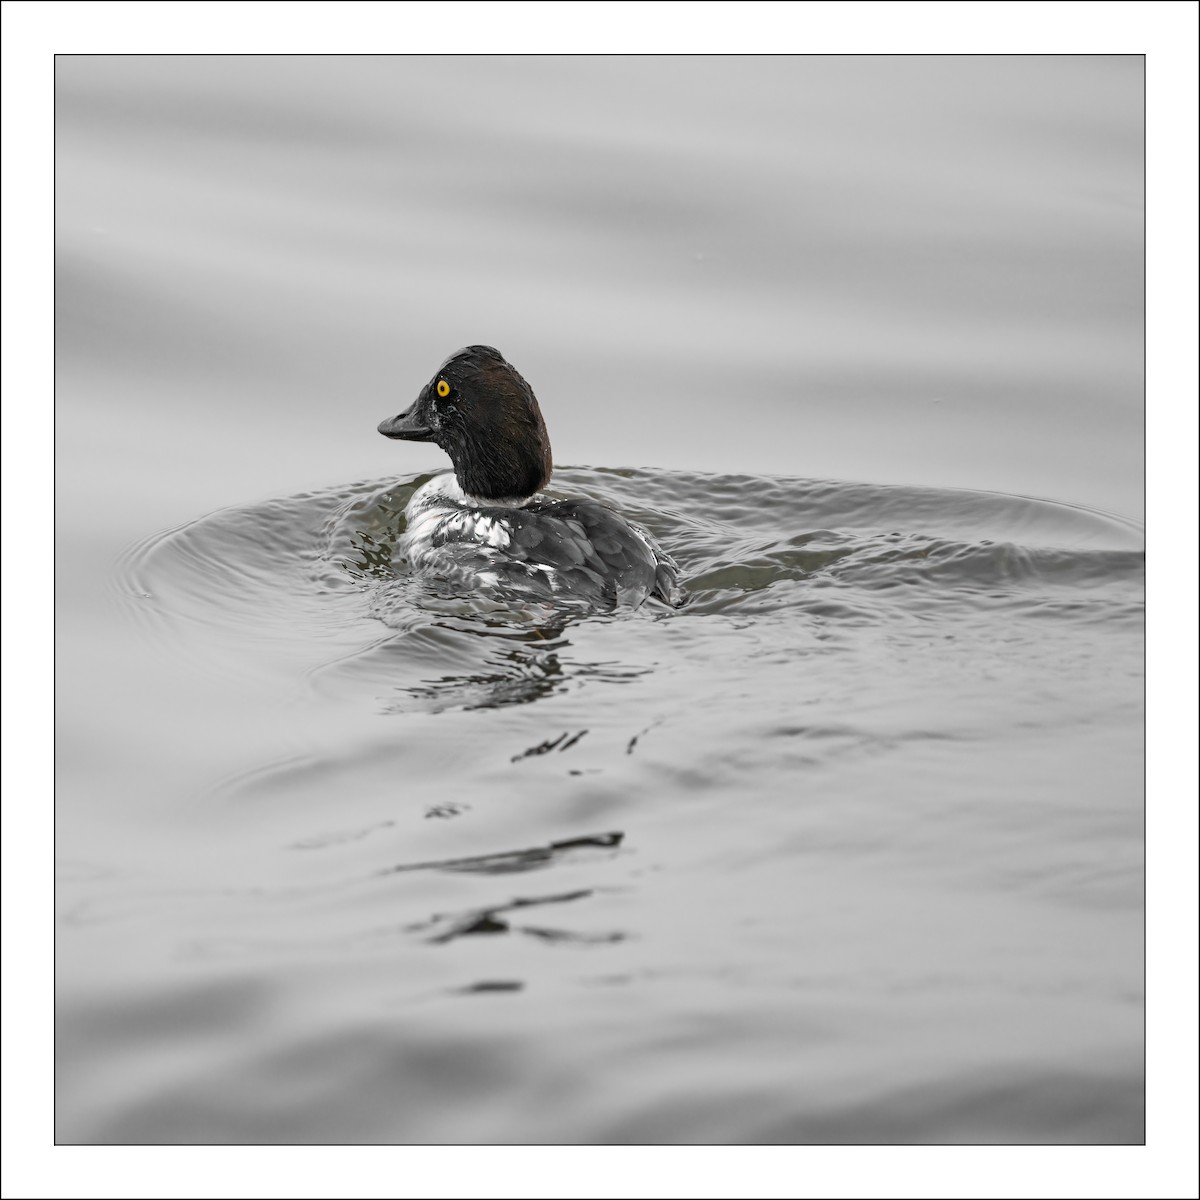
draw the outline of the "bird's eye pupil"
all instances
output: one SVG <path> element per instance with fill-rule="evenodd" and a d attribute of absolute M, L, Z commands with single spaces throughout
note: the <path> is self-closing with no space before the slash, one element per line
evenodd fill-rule
<path fill-rule="evenodd" d="M 451 389 L 449 383 L 444 379 L 440 379 L 437 384 L 436 390 L 439 397 L 444 398 L 449 395 Z"/>

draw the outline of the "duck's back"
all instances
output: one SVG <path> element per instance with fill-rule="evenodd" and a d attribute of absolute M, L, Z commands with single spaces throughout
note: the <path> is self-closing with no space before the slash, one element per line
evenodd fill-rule
<path fill-rule="evenodd" d="M 435 524 L 408 546 L 413 567 L 467 584 L 482 583 L 540 599 L 574 601 L 607 607 L 625 604 L 636 606 L 651 595 L 674 607 L 684 602 L 675 562 L 656 545 L 650 535 L 600 503 L 584 499 L 553 500 L 537 499 L 522 507 L 455 506 L 441 511 Z"/>

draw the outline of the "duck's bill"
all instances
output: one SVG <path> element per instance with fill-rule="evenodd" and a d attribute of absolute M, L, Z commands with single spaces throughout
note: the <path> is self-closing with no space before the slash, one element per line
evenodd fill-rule
<path fill-rule="evenodd" d="M 378 425 L 378 431 L 388 438 L 419 441 L 428 441 L 433 439 L 433 431 L 424 420 L 420 419 L 417 414 L 418 405 L 414 404 L 411 408 L 396 416 L 385 420 Z"/>

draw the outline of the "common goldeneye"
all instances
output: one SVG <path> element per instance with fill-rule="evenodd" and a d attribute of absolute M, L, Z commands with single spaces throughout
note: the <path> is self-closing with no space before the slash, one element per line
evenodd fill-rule
<path fill-rule="evenodd" d="M 610 607 L 622 604 L 638 605 L 651 596 L 675 607 L 685 602 L 675 562 L 661 550 L 647 532 L 596 501 L 585 499 L 554 500 L 538 494 L 551 480 L 552 460 L 547 430 L 534 393 L 523 377 L 493 347 L 473 344 L 449 356 L 408 409 L 378 425 L 379 432 L 389 438 L 434 442 L 449 454 L 454 471 L 436 475 L 413 494 L 405 509 L 407 527 L 398 547 L 416 571 L 475 588 L 481 586 L 524 597 Z"/>

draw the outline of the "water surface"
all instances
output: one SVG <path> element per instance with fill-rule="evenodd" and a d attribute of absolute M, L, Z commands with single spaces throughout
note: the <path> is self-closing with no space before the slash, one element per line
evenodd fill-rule
<path fill-rule="evenodd" d="M 624 506 L 676 552 L 693 596 L 688 606 L 582 617 L 449 596 L 408 575 L 390 554 L 414 480 L 366 483 L 218 513 L 138 546 L 120 570 L 118 598 L 156 655 L 157 704 L 182 741 L 253 721 L 253 745 L 279 745 L 225 778 L 205 778 L 114 862 L 65 834 L 59 1013 L 76 1085 L 60 1110 L 66 1125 L 103 1140 L 628 1141 L 1133 1140 L 1139 1137 L 1141 1004 L 1140 708 L 1142 555 L 1137 527 L 1096 513 L 1013 497 L 765 478 L 561 470 L 557 487 Z M 215 720 L 195 717 L 195 682 L 231 710 Z"/>

